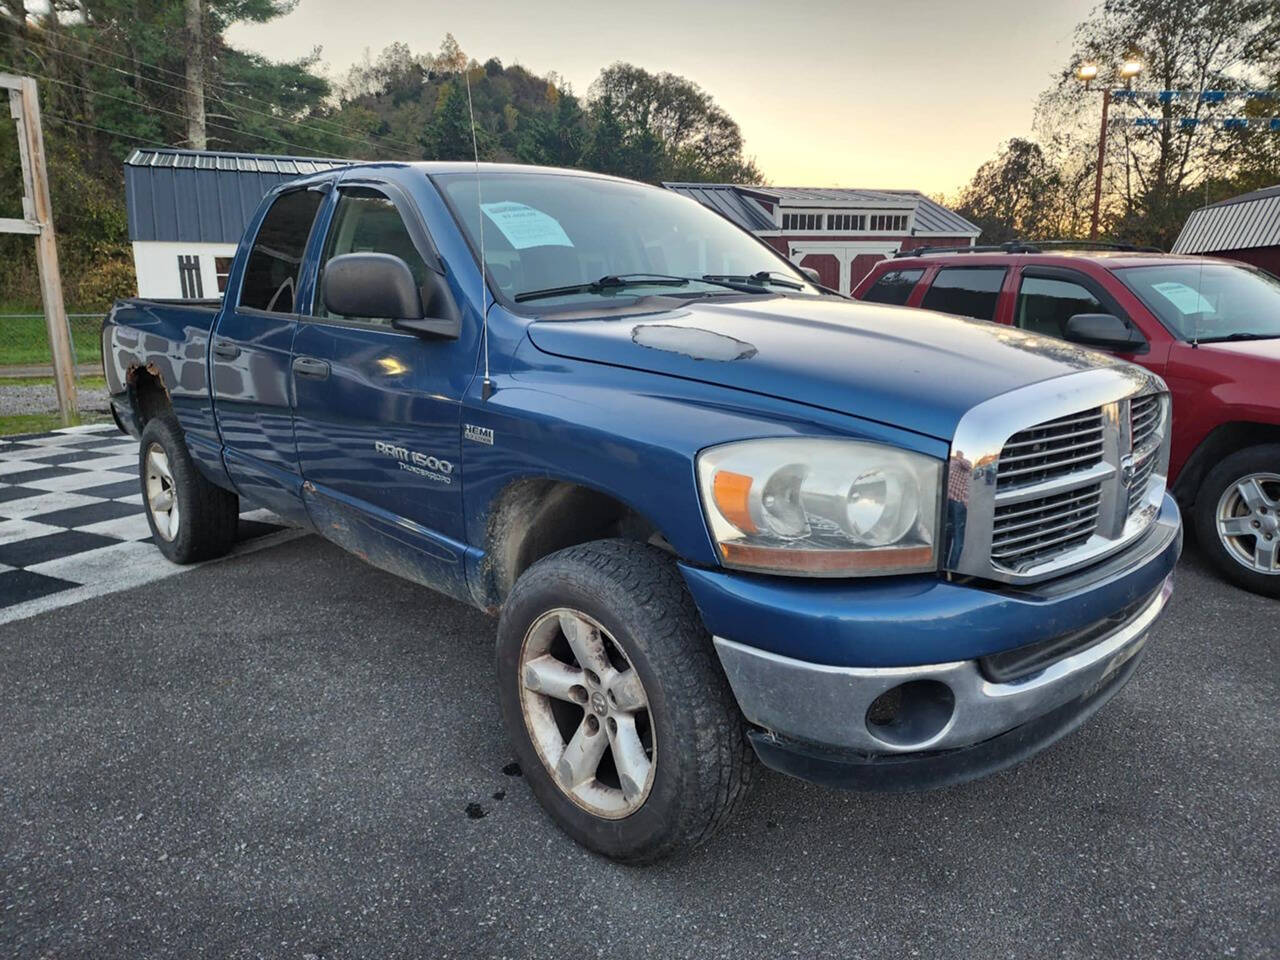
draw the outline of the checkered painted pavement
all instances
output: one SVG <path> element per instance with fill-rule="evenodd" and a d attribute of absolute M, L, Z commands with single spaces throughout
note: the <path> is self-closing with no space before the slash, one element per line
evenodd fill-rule
<path fill-rule="evenodd" d="M 0 439 L 0 624 L 84 599 L 140 585 L 190 569 L 169 563 L 151 543 L 151 533 L 144 511 L 138 474 L 138 444 L 110 424 L 67 428 L 50 433 Z M 296 535 L 267 511 L 253 510 L 241 515 L 239 553 Z"/>

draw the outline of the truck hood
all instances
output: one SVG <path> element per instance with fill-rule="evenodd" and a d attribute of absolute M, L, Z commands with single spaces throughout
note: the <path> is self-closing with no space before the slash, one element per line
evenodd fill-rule
<path fill-rule="evenodd" d="M 978 403 L 1021 386 L 1122 361 L 1058 340 L 1036 336 L 999 324 L 957 318 L 926 311 L 829 299 L 769 297 L 748 300 L 693 302 L 656 313 L 592 319 L 538 320 L 529 325 L 529 337 L 545 353 L 700 381 L 838 411 L 949 441 L 961 416 Z"/>

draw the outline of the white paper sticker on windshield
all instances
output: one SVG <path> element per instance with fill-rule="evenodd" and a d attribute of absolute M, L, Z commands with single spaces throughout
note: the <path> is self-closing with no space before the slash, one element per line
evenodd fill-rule
<path fill-rule="evenodd" d="M 544 212 L 517 202 L 482 203 L 482 209 L 516 250 L 540 246 L 574 246 L 558 221 Z"/>
<path fill-rule="evenodd" d="M 1214 306 L 1202 296 L 1197 290 L 1183 283 L 1171 281 L 1152 284 L 1153 289 L 1170 301 L 1184 315 L 1199 313 L 1214 313 Z"/>

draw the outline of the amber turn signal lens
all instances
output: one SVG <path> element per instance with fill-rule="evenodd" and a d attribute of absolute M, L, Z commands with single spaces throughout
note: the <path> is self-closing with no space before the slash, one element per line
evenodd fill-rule
<path fill-rule="evenodd" d="M 757 533 L 757 527 L 751 517 L 749 507 L 749 494 L 753 482 L 752 477 L 743 474 L 722 470 L 714 474 L 712 485 L 713 497 L 717 508 L 723 517 L 743 533 Z"/>

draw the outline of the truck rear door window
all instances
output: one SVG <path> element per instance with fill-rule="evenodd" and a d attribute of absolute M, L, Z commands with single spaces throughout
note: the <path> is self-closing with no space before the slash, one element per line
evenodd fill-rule
<path fill-rule="evenodd" d="M 917 283 L 923 275 L 923 269 L 889 271 L 879 278 L 863 295 L 862 301 L 895 305 L 905 305 Z"/>
<path fill-rule="evenodd" d="M 1032 276 L 1022 278 L 1016 305 L 1015 325 L 1024 330 L 1058 338 L 1064 338 L 1067 319 L 1077 314 L 1111 313 L 1084 286 L 1070 281 Z"/>
<path fill-rule="evenodd" d="M 954 315 L 994 321 L 999 293 L 1006 275 L 1006 267 L 963 267 L 940 269 L 922 302 L 922 307 Z"/>
<path fill-rule="evenodd" d="M 296 313 L 296 296 L 304 253 L 313 222 L 323 198 L 321 192 L 310 190 L 297 190 L 280 195 L 272 204 L 257 234 L 247 262 L 239 300 L 240 307 L 278 313 Z"/>

